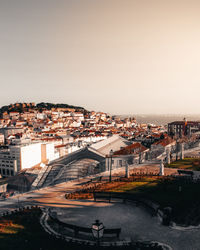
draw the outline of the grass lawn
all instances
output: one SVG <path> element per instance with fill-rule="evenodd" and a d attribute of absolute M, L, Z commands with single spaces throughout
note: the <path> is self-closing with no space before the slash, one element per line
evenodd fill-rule
<path fill-rule="evenodd" d="M 189 183 L 181 181 L 170 179 L 169 180 L 165 179 L 154 179 L 156 180 L 149 179 L 149 180 L 145 179 L 141 181 L 133 181 L 135 182 L 126 183 L 122 186 L 108 190 L 108 191 L 132 193 L 136 197 L 141 198 L 145 198 L 152 201 L 157 203 L 163 208 L 168 206 L 172 207 L 173 215 L 173 220 L 178 223 L 185 224 L 200 224 L 200 183 Z M 181 186 L 181 192 L 179 187 Z"/>
<path fill-rule="evenodd" d="M 65 242 L 57 240 L 51 237 L 44 231 L 39 222 L 41 212 L 38 208 L 34 210 L 27 210 L 11 215 L 0 218 L 0 249 L 5 250 L 21 250 L 25 249 L 32 250 L 42 250 L 67 249 Z"/>
<path fill-rule="evenodd" d="M 171 163 L 172 164 L 166 164 L 166 167 L 172 168 L 185 169 L 197 171 L 200 171 L 200 159 L 190 158 L 184 158 L 183 160 L 179 160 Z"/>

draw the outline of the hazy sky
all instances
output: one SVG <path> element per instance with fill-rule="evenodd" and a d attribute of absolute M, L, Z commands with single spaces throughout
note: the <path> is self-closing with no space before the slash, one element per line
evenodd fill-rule
<path fill-rule="evenodd" d="M 200 113 L 200 0 L 190 0 L 186 1 L 182 0 L 0 0 L 0 105 L 26 101 L 65 103 L 83 106 L 90 110 L 103 111 L 117 114 L 140 113 Z"/>

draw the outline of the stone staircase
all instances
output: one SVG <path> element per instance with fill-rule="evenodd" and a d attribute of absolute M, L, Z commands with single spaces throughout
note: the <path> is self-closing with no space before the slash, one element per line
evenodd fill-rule
<path fill-rule="evenodd" d="M 53 181 L 53 184 L 57 184 L 63 182 L 76 179 L 79 178 L 87 176 L 94 173 L 93 171 L 96 165 L 97 164 L 93 162 L 89 163 L 90 162 L 85 163 L 82 161 L 73 161 L 73 162 L 69 164 L 62 168 L 60 172 L 57 176 Z"/>
<path fill-rule="evenodd" d="M 35 180 L 32 185 L 32 189 L 40 188 L 68 181 L 87 176 L 92 174 L 96 174 L 95 169 L 98 163 L 97 161 L 90 159 L 84 159 L 80 160 L 75 160 L 70 163 L 66 165 L 62 164 L 57 164 L 43 167 L 42 169 Z"/>
<path fill-rule="evenodd" d="M 64 167 L 60 165 L 55 166 L 57 165 L 53 166 L 51 166 L 51 168 L 47 175 L 44 178 L 42 184 L 41 182 L 41 186 L 50 186 L 48 185 L 52 184 L 53 181 Z"/>
<path fill-rule="evenodd" d="M 32 186 L 32 190 L 33 189 L 37 188 L 39 183 L 40 183 L 41 180 L 46 171 L 47 171 L 48 167 L 49 166 L 44 166 L 41 170 L 36 178 L 32 184 L 31 188 Z"/>
<path fill-rule="evenodd" d="M 46 166 L 42 168 L 42 169 L 35 180 L 32 185 L 32 189 L 40 188 L 43 187 L 48 186 L 52 184 L 54 184 L 54 180 L 55 178 L 59 179 L 57 177 L 60 172 L 60 178 L 62 175 L 62 171 L 64 167 L 61 165 L 55 165 L 53 166 Z"/>
<path fill-rule="evenodd" d="M 73 164 L 74 162 L 68 164 L 67 165 L 60 169 L 60 171 L 57 175 L 52 181 L 52 184 L 56 184 L 67 181 L 74 179 L 78 178 L 77 177 L 77 170 L 73 168 Z"/>

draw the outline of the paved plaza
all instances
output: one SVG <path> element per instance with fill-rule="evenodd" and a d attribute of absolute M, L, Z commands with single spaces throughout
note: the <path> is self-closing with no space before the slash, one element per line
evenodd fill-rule
<path fill-rule="evenodd" d="M 119 202 L 107 203 L 103 202 L 81 201 L 69 201 L 66 208 L 59 208 L 52 210 L 57 212 L 58 217 L 61 221 L 79 226 L 90 227 L 93 222 L 98 219 L 104 224 L 106 228 L 116 228 L 120 227 L 122 230 L 120 236 L 121 240 L 128 237 L 133 240 L 156 241 L 167 244 L 175 250 L 195 250 L 199 249 L 200 241 L 200 229 L 195 229 L 184 231 L 175 229 L 168 227 L 162 225 L 160 219 L 157 217 L 152 217 L 150 213 L 146 209 L 141 206 L 135 206 L 135 204 L 131 202 L 124 204 Z"/>
<path fill-rule="evenodd" d="M 46 207 L 50 207 L 57 210 L 61 219 L 72 224 L 82 225 L 88 227 L 97 219 L 101 220 L 107 228 L 121 227 L 122 229 L 121 238 L 128 237 L 134 240 L 155 241 L 167 244 L 175 250 L 195 250 L 200 249 L 200 229 L 195 229 L 183 231 L 161 225 L 160 220 L 156 217 L 152 217 L 149 212 L 140 206 L 138 207 L 131 203 L 124 204 L 118 203 L 93 202 L 92 200 L 80 201 L 70 200 L 66 200 L 64 196 L 66 192 L 72 192 L 80 188 L 82 183 L 86 182 L 90 178 L 84 178 L 82 180 L 64 183 L 50 187 L 30 192 L 23 195 L 12 197 L 6 200 L 0 202 L 0 212 L 16 209 L 17 206 L 34 205 L 41 205 Z M 152 165 L 150 166 L 142 166 L 145 168 L 155 168 L 157 167 Z M 118 172 L 123 171 L 119 169 Z"/>

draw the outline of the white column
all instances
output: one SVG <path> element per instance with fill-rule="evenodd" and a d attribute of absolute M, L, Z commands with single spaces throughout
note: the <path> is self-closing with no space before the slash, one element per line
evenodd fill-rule
<path fill-rule="evenodd" d="M 110 166 L 109 161 L 109 157 L 106 157 L 105 166 L 105 170 L 108 171 L 109 171 L 109 164 Z"/>
<path fill-rule="evenodd" d="M 184 158 L 184 143 L 182 143 L 181 146 L 181 157 L 180 157 L 182 161 Z"/>
<path fill-rule="evenodd" d="M 164 175 L 164 168 L 163 159 L 161 159 L 160 162 L 160 171 L 159 175 L 162 176 Z"/>
<path fill-rule="evenodd" d="M 170 164 L 171 163 L 170 154 L 171 149 L 170 148 L 166 148 L 167 162 L 167 164 Z"/>
<path fill-rule="evenodd" d="M 126 161 L 125 172 L 126 170 L 125 177 L 128 178 L 130 177 L 129 170 L 129 166 L 127 162 Z"/>
<path fill-rule="evenodd" d="M 139 156 L 139 164 L 143 163 L 142 162 L 142 153 L 140 151 Z"/>

